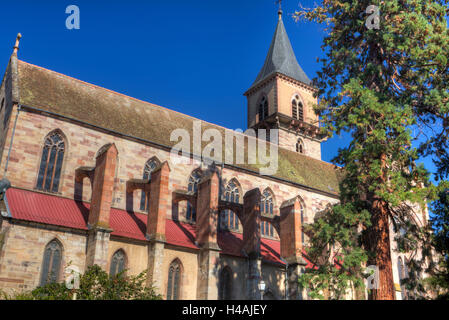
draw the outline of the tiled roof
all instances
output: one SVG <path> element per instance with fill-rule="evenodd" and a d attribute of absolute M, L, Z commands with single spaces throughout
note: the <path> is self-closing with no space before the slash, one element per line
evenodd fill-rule
<path fill-rule="evenodd" d="M 280 73 L 311 86 L 311 82 L 297 61 L 282 20 L 280 18 L 270 46 L 265 62 L 252 87 L 253 87 L 275 73 Z"/>
<path fill-rule="evenodd" d="M 76 229 L 87 230 L 87 221 L 89 210 L 88 205 L 70 199 L 19 189 L 11 188 L 6 191 L 6 196 L 9 212 L 13 218 L 20 220 L 29 221 L 52 225 L 67 227 Z"/>
<path fill-rule="evenodd" d="M 168 109 L 114 92 L 19 60 L 18 63 L 19 103 L 25 106 L 35 108 L 102 128 L 121 134 L 161 145 L 170 148 L 177 142 L 170 141 L 170 133 L 175 129 L 182 128 L 192 134 L 193 128 L 193 123 L 196 119 Z M 339 173 L 334 165 L 279 147 L 279 159 L 278 170 L 272 177 L 284 180 L 333 195 L 337 195 L 339 191 Z M 217 129 L 224 137 L 225 128 L 202 121 L 201 125 L 203 131 L 207 129 Z M 259 172 L 260 164 L 239 164 L 234 166 L 244 169 Z M 203 141 L 203 147 L 209 143 Z"/>
<path fill-rule="evenodd" d="M 87 221 L 90 204 L 57 196 L 15 188 L 9 188 L 6 193 L 6 198 L 10 215 L 14 219 L 82 230 L 87 230 Z M 145 240 L 147 215 L 112 208 L 110 214 L 110 226 L 113 231 L 112 235 L 135 240 Z M 193 225 L 166 219 L 166 243 L 173 245 L 187 248 L 198 249 L 195 243 L 196 229 Z M 218 244 L 224 254 L 242 257 L 240 250 L 242 246 L 242 234 L 227 232 L 218 232 Z M 265 261 L 283 264 L 280 258 L 280 242 L 275 240 L 261 239 L 261 253 Z"/>

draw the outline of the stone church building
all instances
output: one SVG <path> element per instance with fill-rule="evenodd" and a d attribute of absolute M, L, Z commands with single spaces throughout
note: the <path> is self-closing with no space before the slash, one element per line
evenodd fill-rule
<path fill-rule="evenodd" d="M 64 281 L 68 274 L 67 266 L 77 267 L 82 273 L 89 266 L 97 264 L 112 275 L 122 271 L 135 275 L 147 269 L 149 280 L 166 299 L 260 299 L 259 283 L 262 279 L 266 285 L 264 299 L 306 299 L 296 280 L 298 275 L 311 265 L 305 257 L 303 247 L 308 243 L 301 227 L 329 204 L 338 203 L 339 173 L 335 166 L 321 160 L 321 144 L 324 140 L 319 131 L 319 120 L 313 109 L 315 88 L 298 63 L 284 26 L 281 13 L 265 62 L 255 81 L 246 92 L 248 113 L 248 129 L 278 129 L 278 169 L 274 175 L 260 175 L 258 164 L 236 164 L 230 163 L 206 165 L 192 153 L 188 164 L 174 165 L 170 160 L 170 152 L 175 142 L 170 140 L 170 133 L 180 127 L 192 133 L 194 118 L 159 106 L 123 95 L 20 60 L 17 42 L 2 80 L 0 91 L 0 173 L 12 184 L 0 197 L 0 289 L 9 292 L 29 290 L 51 281 Z M 395 284 L 403 274 L 402 258 L 393 252 Z M 202 129 L 215 129 L 224 134 L 229 129 L 201 121 Z M 397 295 L 401 297 L 401 289 L 397 284 Z"/>

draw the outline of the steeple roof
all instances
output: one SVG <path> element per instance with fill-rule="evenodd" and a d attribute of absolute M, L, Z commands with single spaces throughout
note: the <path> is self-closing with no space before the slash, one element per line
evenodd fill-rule
<path fill-rule="evenodd" d="M 274 73 L 280 73 L 311 86 L 311 82 L 297 61 L 292 47 L 283 23 L 282 17 L 280 13 L 276 30 L 272 40 L 270 48 L 263 66 L 251 88 L 257 84 L 270 76 Z"/>

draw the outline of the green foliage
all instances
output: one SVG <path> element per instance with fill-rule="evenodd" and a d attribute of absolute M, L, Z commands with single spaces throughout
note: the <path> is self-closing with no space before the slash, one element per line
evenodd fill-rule
<path fill-rule="evenodd" d="M 311 269 L 305 272 L 300 279 L 300 285 L 309 289 L 309 294 L 312 299 L 344 299 L 346 293 L 353 288 L 363 288 L 363 271 L 360 266 L 368 260 L 366 252 L 360 247 L 360 235 L 357 226 L 363 224 L 369 225 L 369 214 L 366 210 L 360 213 L 356 211 L 351 211 L 351 206 L 335 205 L 337 206 L 329 206 L 327 210 L 321 214 L 316 218 L 315 223 L 305 226 L 305 231 L 310 237 L 309 247 L 307 250 L 307 257 L 314 265 L 316 269 Z"/>
<path fill-rule="evenodd" d="M 71 300 L 75 298 L 78 300 L 159 300 L 163 298 L 155 293 L 155 288 L 146 286 L 146 280 L 145 271 L 136 276 L 125 276 L 124 272 L 112 277 L 103 270 L 97 264 L 88 268 L 84 274 L 80 276 L 79 289 L 68 289 L 65 283 L 51 283 L 28 292 L 24 292 L 11 296 L 4 295 L 5 299 L 26 300 Z"/>
<path fill-rule="evenodd" d="M 439 254 L 440 259 L 435 262 L 438 266 L 433 270 L 432 275 L 427 281 L 427 285 L 431 288 L 436 291 L 438 300 L 439 299 L 449 300 L 449 182 L 443 182 L 439 184 L 438 192 L 438 198 L 432 205 L 432 210 L 434 215 L 432 219 L 432 223 L 435 230 L 435 234 L 433 240 L 434 248 Z"/>
<path fill-rule="evenodd" d="M 317 268 L 306 271 L 301 281 L 312 297 L 323 298 L 324 289 L 328 290 L 331 298 L 341 298 L 344 290 L 352 285 L 362 287 L 363 267 L 369 264 L 386 267 L 391 264 L 386 255 L 389 251 L 387 237 L 396 238 L 401 244 L 401 248 L 411 254 L 408 287 L 418 296 L 423 294 L 424 286 L 419 279 L 423 271 L 428 272 L 433 263 L 429 260 L 431 249 L 427 247 L 431 230 L 417 219 L 434 195 L 429 180 L 429 175 L 423 166 L 415 164 L 425 150 L 436 148 L 436 141 L 431 137 L 418 150 L 414 145 L 423 126 L 444 118 L 449 109 L 449 94 L 447 88 L 449 68 L 446 56 L 449 51 L 449 36 L 446 17 L 448 1 L 434 1 L 420 0 L 362 1 L 348 0 L 338 1 L 324 0 L 313 9 L 303 9 L 296 13 L 296 18 L 327 24 L 327 32 L 322 48 L 326 56 L 318 60 L 323 65 L 315 81 L 320 99 L 315 109 L 324 124 L 322 130 L 330 136 L 347 132 L 351 134 L 352 140 L 348 146 L 340 151 L 333 161 L 343 167 L 345 176 L 340 186 L 340 204 L 328 210 L 326 217 L 317 220 L 309 227 L 311 246 L 306 253 L 316 262 Z M 368 29 L 365 24 L 369 15 L 364 13 L 371 4 L 380 7 L 380 29 Z M 391 272 L 380 271 L 389 273 L 382 277 L 384 287 L 393 288 Z M 343 268 L 337 270 L 334 259 L 335 250 L 342 257 Z M 395 233 L 391 234 L 384 221 L 394 222 Z M 321 248 L 328 248 L 320 253 Z"/>

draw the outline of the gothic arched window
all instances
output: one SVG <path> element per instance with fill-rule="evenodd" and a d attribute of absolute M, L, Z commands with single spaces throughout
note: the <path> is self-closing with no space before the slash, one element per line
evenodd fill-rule
<path fill-rule="evenodd" d="M 261 214 L 271 216 L 275 215 L 274 214 L 273 196 L 272 193 L 267 189 L 265 189 L 262 195 L 260 207 Z M 274 235 L 274 229 L 272 224 L 266 221 L 262 221 L 260 225 L 261 229 L 261 234 L 264 235 L 273 237 Z"/>
<path fill-rule="evenodd" d="M 112 257 L 110 267 L 110 276 L 115 276 L 119 274 L 125 270 L 126 264 L 126 256 L 123 250 L 119 249 L 121 250 L 116 251 Z"/>
<path fill-rule="evenodd" d="M 191 192 L 196 193 L 198 190 L 198 184 L 201 178 L 201 173 L 197 170 L 193 171 L 189 178 L 188 187 L 188 191 Z M 192 222 L 196 222 L 196 211 L 194 207 L 188 202 L 187 204 L 186 219 Z"/>
<path fill-rule="evenodd" d="M 305 150 L 303 141 L 300 139 L 298 139 L 296 146 L 296 152 L 303 154 L 305 153 Z"/>
<path fill-rule="evenodd" d="M 43 148 L 36 188 L 39 190 L 50 192 L 58 192 L 65 149 L 65 144 L 61 134 L 57 131 L 54 131 L 47 136 Z"/>
<path fill-rule="evenodd" d="M 59 278 L 60 271 L 62 259 L 62 245 L 55 239 L 49 242 L 45 248 L 43 259 L 41 275 L 40 286 L 44 286 L 45 284 L 57 282 Z"/>
<path fill-rule="evenodd" d="M 225 210 L 221 212 L 220 227 L 225 230 L 239 230 L 239 221 L 237 215 L 233 211 L 229 210 Z M 240 193 L 238 185 L 235 181 L 231 180 L 228 184 L 225 189 L 224 195 L 225 201 L 235 203 L 239 203 L 240 199 Z"/>
<path fill-rule="evenodd" d="M 169 269 L 168 277 L 167 290 L 167 300 L 178 300 L 180 296 L 180 291 L 182 271 L 182 267 L 180 262 L 179 260 L 175 260 L 170 264 Z"/>
<path fill-rule="evenodd" d="M 259 105 L 258 110 L 259 118 L 259 122 L 265 120 L 268 116 L 268 101 L 266 96 L 263 96 L 263 97 Z"/>
<path fill-rule="evenodd" d="M 157 159 L 153 158 L 146 162 L 143 173 L 143 179 L 146 180 L 150 181 L 151 177 L 151 172 L 159 165 L 159 161 Z M 148 199 L 146 193 L 142 190 L 141 197 L 140 210 L 144 211 L 148 211 L 148 204 L 149 206 Z"/>
<path fill-rule="evenodd" d="M 300 95 L 295 95 L 293 99 L 292 100 L 292 117 L 297 120 L 302 121 L 304 121 L 303 110 L 303 105 L 299 96 Z"/>
<path fill-rule="evenodd" d="M 219 282 L 219 300 L 231 300 L 232 298 L 232 272 L 230 268 L 228 267 L 224 267 L 220 273 Z"/>

